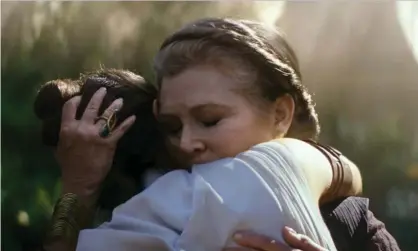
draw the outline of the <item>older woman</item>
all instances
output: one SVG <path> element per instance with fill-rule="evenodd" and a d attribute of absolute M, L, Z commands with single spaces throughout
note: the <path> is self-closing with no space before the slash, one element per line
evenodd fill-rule
<path fill-rule="evenodd" d="M 313 136 L 318 132 L 316 116 L 307 93 L 298 82 L 295 71 L 284 62 L 290 60 L 277 49 L 269 47 L 266 39 L 254 33 L 258 29 L 250 29 L 251 25 L 227 20 L 206 20 L 185 28 L 166 42 L 170 50 L 161 52 L 159 73 L 162 86 L 155 110 L 162 123 L 171 145 L 175 151 L 182 153 L 182 159 L 191 164 L 210 162 L 219 158 L 230 157 L 258 143 L 286 135 L 304 138 L 309 134 Z M 79 138 L 92 140 L 89 147 L 94 146 L 94 152 L 79 151 L 72 155 L 69 150 L 78 142 L 71 140 L 63 151 L 59 151 L 63 156 L 90 156 L 79 166 L 92 169 L 88 163 L 101 147 L 104 153 L 99 161 L 92 162 L 91 166 L 96 166 L 91 175 L 86 177 L 86 169 L 82 170 L 67 183 L 79 189 L 77 199 L 85 204 L 92 200 L 100 183 L 110 166 L 108 158 L 113 156 L 114 145 L 128 125 L 133 123 L 131 118 L 127 120 L 108 137 L 113 122 L 99 118 L 95 124 L 94 119 L 105 92 L 100 90 L 92 99 L 81 119 L 77 121 L 73 119 L 77 98 L 71 99 L 64 108 L 62 132 L 60 141 L 65 138 L 71 139 L 65 133 L 76 132 L 90 136 Z M 318 180 L 313 181 L 308 171 L 303 171 L 308 179 L 308 185 L 313 193 L 322 196 L 324 191 L 318 185 L 329 183 Z M 194 112 L 195 102 L 203 100 L 210 106 L 199 112 Z M 113 110 L 121 106 L 120 101 L 116 101 L 104 113 L 105 118 L 111 116 Z M 305 205 L 309 210 L 302 214 L 311 214 L 313 209 L 306 200 L 300 205 Z M 304 145 L 298 143 L 296 149 L 306 148 L 305 153 L 316 154 Z M 227 134 L 228 125 L 241 133 L 235 137 L 232 130 Z M 194 92 L 175 92 L 180 88 L 185 87 Z M 74 161 L 68 158 L 68 163 L 61 163 L 63 169 Z M 218 96 L 227 98 L 228 102 L 222 104 Z M 98 139 L 97 130 L 107 139 Z M 240 127 L 236 122 L 238 118 L 245 125 Z M 320 161 L 317 166 L 330 165 Z M 237 50 L 224 51 L 224 47 Z M 351 194 L 344 190 L 343 195 Z M 226 139 L 231 137 L 235 138 L 231 141 Z M 251 100 L 254 104 L 249 103 L 245 100 Z M 223 140 L 228 144 L 220 144 Z M 201 42 L 193 44 L 194 40 Z M 195 66 L 210 66 L 200 68 Z"/>

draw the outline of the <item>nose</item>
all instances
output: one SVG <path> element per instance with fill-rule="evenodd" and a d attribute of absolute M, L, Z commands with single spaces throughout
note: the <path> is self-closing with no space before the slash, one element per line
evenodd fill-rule
<path fill-rule="evenodd" d="M 180 140 L 179 148 L 185 153 L 189 155 L 191 155 L 203 152 L 205 148 L 203 141 L 198 138 L 192 130 L 185 128 L 183 128 Z"/>

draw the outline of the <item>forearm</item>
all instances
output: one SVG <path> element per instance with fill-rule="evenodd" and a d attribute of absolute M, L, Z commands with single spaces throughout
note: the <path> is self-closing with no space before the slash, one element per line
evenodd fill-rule
<path fill-rule="evenodd" d="M 44 242 L 44 250 L 49 251 L 71 251 L 76 250 L 76 247 L 79 233 L 82 229 L 91 228 L 95 212 L 95 207 L 98 197 L 96 192 L 89 192 L 93 190 L 82 189 L 79 187 L 73 187 L 64 185 L 60 200 L 55 204 L 54 213 L 51 220 L 49 229 Z"/>
<path fill-rule="evenodd" d="M 400 251 L 399 245 L 393 236 L 389 232 L 385 227 L 385 224 L 376 218 L 370 210 L 367 212 L 368 224 L 368 232 L 367 245 L 366 249 L 369 251 Z"/>

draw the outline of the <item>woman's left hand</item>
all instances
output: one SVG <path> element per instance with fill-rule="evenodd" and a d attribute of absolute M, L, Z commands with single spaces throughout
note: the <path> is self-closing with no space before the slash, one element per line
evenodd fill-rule
<path fill-rule="evenodd" d="M 278 242 L 266 236 L 250 232 L 240 232 L 235 234 L 234 237 L 235 242 L 242 247 L 234 248 L 227 248 L 222 251 L 243 251 L 247 250 L 274 251 L 327 251 L 326 249 L 313 242 L 309 237 L 296 233 L 292 228 L 285 227 L 283 230 L 283 235 L 284 239 L 288 245 Z M 290 246 L 294 248 L 290 248 Z"/>

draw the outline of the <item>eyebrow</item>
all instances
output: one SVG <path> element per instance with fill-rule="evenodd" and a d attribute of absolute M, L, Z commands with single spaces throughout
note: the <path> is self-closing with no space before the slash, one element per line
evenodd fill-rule
<path fill-rule="evenodd" d="M 229 109 L 231 108 L 227 106 L 222 104 L 210 103 L 205 103 L 207 104 L 203 104 L 195 106 L 190 109 L 191 111 L 191 113 L 199 113 L 203 111 L 201 110 L 210 109 Z"/>
<path fill-rule="evenodd" d="M 226 105 L 215 103 L 204 103 L 206 104 L 202 104 L 194 106 L 190 109 L 190 113 L 195 114 L 199 114 L 203 112 L 204 110 L 209 109 L 215 109 L 220 110 L 218 109 L 227 110 L 231 110 L 231 107 L 230 107 Z M 169 112 L 165 113 L 160 111 L 158 115 L 158 118 L 164 119 L 170 118 L 177 117 L 176 115 L 172 114 Z"/>

